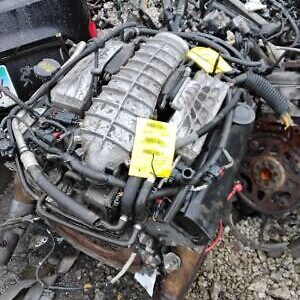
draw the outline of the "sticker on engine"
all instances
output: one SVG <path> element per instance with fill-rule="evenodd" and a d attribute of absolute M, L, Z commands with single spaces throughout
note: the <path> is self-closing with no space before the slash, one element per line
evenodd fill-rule
<path fill-rule="evenodd" d="M 7 69 L 4 65 L 0 65 L 0 84 L 10 90 L 13 94 L 17 95 L 15 88 L 9 74 Z M 4 108 L 11 106 L 15 104 L 15 102 L 8 97 L 2 92 L 0 92 L 0 107 L 6 107 Z"/>
<path fill-rule="evenodd" d="M 138 118 L 137 121 L 136 132 L 129 171 L 129 175 L 144 178 L 158 177 L 167 178 L 170 176 L 172 169 L 172 165 L 175 151 L 176 133 L 176 126 L 168 123 L 142 118 Z"/>

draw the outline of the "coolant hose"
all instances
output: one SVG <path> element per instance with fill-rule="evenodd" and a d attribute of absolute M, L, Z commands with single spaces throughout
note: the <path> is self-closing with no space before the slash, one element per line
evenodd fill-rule
<path fill-rule="evenodd" d="M 281 92 L 277 89 L 267 80 L 263 77 L 252 72 L 247 72 L 240 75 L 235 78 L 235 83 L 240 86 L 245 87 L 257 96 L 263 98 L 266 102 L 273 110 L 277 115 L 279 117 L 283 117 L 287 115 L 289 110 L 289 106 L 288 101 Z"/>
<path fill-rule="evenodd" d="M 142 183 L 142 178 L 134 177 L 135 176 L 130 176 L 127 181 L 126 186 L 124 190 L 123 196 L 121 200 L 121 215 L 132 216 L 133 214 L 134 204 L 139 190 Z"/>
<path fill-rule="evenodd" d="M 191 186 L 187 185 L 182 189 L 181 189 L 170 206 L 169 207 L 167 212 L 165 216 L 163 221 L 166 223 L 171 223 L 175 217 L 176 215 L 183 205 L 185 201 L 187 195 L 190 189 L 190 187 Z"/>
<path fill-rule="evenodd" d="M 87 223 L 91 225 L 95 224 L 99 220 L 99 216 L 92 211 L 85 207 L 81 205 L 61 191 L 53 184 L 49 181 L 42 171 L 39 166 L 32 165 L 26 170 L 30 175 L 39 188 L 51 198 L 61 206 L 68 211 L 73 215 L 83 220 Z"/>
<path fill-rule="evenodd" d="M 97 228 L 99 225 L 104 227 L 106 229 L 112 231 L 116 231 L 116 232 L 120 231 L 124 228 L 128 221 L 128 217 L 125 215 L 121 215 L 119 219 L 116 224 L 112 224 L 104 220 L 100 220 L 99 224 L 96 224 Z"/>
<path fill-rule="evenodd" d="M 135 217 L 138 222 L 144 222 L 145 220 L 148 216 L 148 210 L 147 203 L 152 190 L 154 184 L 154 180 L 148 179 L 146 180 L 145 180 L 143 184 L 135 204 Z"/>
<path fill-rule="evenodd" d="M 78 225 L 73 224 L 73 223 L 60 218 L 46 211 L 42 206 L 42 202 L 41 200 L 37 202 L 37 206 L 36 208 L 37 212 L 40 216 L 44 218 L 72 229 L 89 236 L 114 245 L 122 247 L 129 247 L 136 241 L 138 234 L 141 230 L 142 228 L 140 224 L 136 224 L 133 226 L 133 230 L 128 239 L 124 240 L 119 238 L 111 238 L 105 235 L 83 227 Z"/>
<path fill-rule="evenodd" d="M 231 110 L 227 116 L 224 123 L 223 127 L 222 132 L 219 139 L 218 145 L 214 152 L 209 159 L 205 162 L 203 166 L 198 170 L 197 171 L 192 180 L 192 184 L 195 184 L 193 185 L 199 184 L 199 182 L 201 178 L 208 170 L 211 166 L 215 165 L 222 154 L 225 147 L 231 130 L 233 118 L 233 111 Z"/>
<path fill-rule="evenodd" d="M 79 160 L 70 154 L 65 152 L 63 152 L 59 149 L 55 147 L 51 147 L 47 144 L 33 135 L 30 135 L 28 138 L 47 152 L 57 155 L 58 158 L 66 163 L 68 163 L 72 169 L 81 175 L 85 177 L 89 178 L 98 182 L 105 183 L 109 185 L 121 188 L 125 188 L 126 184 L 124 181 L 112 175 L 107 174 L 97 170 L 95 170 L 87 166 L 82 164 Z"/>
<path fill-rule="evenodd" d="M 31 177 L 35 183 L 43 192 L 68 211 L 75 216 L 76 216 L 83 220 L 89 224 L 93 225 L 99 220 L 99 216 L 92 211 L 87 208 L 83 206 L 61 191 L 53 184 L 49 180 L 43 173 L 34 155 L 28 148 L 25 141 L 22 133 L 20 129 L 18 120 L 15 117 L 12 121 L 12 129 L 13 133 L 20 155 L 20 159 L 25 169 Z"/>

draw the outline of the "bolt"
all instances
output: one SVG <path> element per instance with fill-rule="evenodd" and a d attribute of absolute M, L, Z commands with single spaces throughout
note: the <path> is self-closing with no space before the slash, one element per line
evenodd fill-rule
<path fill-rule="evenodd" d="M 8 239 L 2 238 L 0 240 L 0 248 L 2 248 L 6 247 L 8 243 L 7 240 Z"/>

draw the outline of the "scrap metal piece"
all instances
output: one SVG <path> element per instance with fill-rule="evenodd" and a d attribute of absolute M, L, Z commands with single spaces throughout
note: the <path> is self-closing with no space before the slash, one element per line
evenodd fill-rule
<path fill-rule="evenodd" d="M 36 281 L 36 279 L 25 279 L 27 280 L 23 280 L 12 286 L 7 290 L 4 294 L 0 295 L 0 300 L 13 300 L 19 293 L 25 289 L 30 288 Z"/>
<path fill-rule="evenodd" d="M 183 300 L 187 292 L 194 280 L 205 257 L 205 252 L 204 254 L 205 247 L 201 247 L 198 251 L 192 251 L 185 247 L 181 246 L 178 246 L 171 251 L 180 257 L 181 263 L 181 267 L 177 270 L 169 274 L 162 279 L 161 288 L 161 299 L 168 300 Z"/>
<path fill-rule="evenodd" d="M 245 188 L 243 194 L 253 203 L 257 210 L 266 214 L 280 214 L 292 210 L 300 204 L 300 126 L 295 126 L 285 130 L 283 125 L 271 119 L 262 119 L 256 122 L 254 133 L 249 142 L 249 147 L 248 152 L 242 163 L 241 176 Z"/>
<path fill-rule="evenodd" d="M 96 243 L 92 240 L 86 236 L 72 229 L 59 225 L 53 223 L 49 223 L 50 227 L 51 227 L 68 242 L 75 248 L 91 257 L 108 265 L 115 268 L 122 268 L 123 266 L 128 260 L 132 252 L 132 248 L 120 248 L 114 249 L 106 245 Z M 134 272 L 139 270 L 142 266 L 142 262 L 140 258 L 136 257 L 133 263 L 129 269 L 129 271 Z"/>
<path fill-rule="evenodd" d="M 28 215 L 33 211 L 34 207 L 33 200 L 23 189 L 16 175 L 15 180 L 15 196 L 13 200 L 11 200 L 8 216 L 11 220 L 16 218 L 19 220 L 28 220 L 27 217 L 19 219 L 21 217 Z M 1 238 L 4 243 L 4 247 L 0 247 L 0 266 L 7 264 L 13 253 L 18 243 L 20 235 L 24 232 L 24 228 L 12 228 L 6 231 L 5 231 Z M 32 216 L 29 216 L 29 220 L 30 220 Z"/>

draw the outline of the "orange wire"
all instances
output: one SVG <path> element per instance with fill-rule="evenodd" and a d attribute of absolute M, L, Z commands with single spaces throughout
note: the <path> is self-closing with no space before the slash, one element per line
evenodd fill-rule
<path fill-rule="evenodd" d="M 205 250 L 205 252 L 206 254 L 213 250 L 219 243 L 222 239 L 224 229 L 223 226 L 222 220 L 220 220 L 219 224 L 218 233 L 216 238 Z"/>

